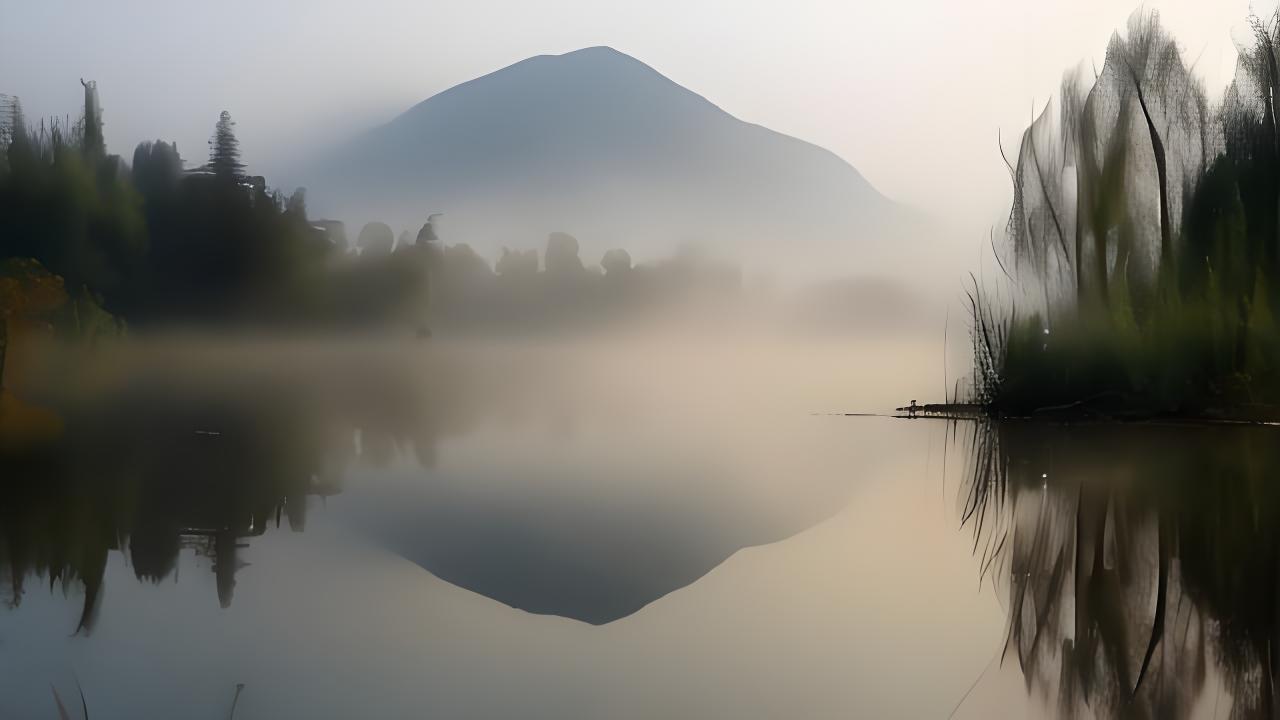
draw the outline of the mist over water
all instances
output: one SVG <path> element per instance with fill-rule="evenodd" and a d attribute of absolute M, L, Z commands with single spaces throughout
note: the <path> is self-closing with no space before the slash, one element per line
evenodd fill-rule
<path fill-rule="evenodd" d="M 920 463 L 939 433 L 874 419 L 851 435 L 848 419 L 827 412 L 890 407 L 906 394 L 936 384 L 934 362 L 904 367 L 896 358 L 912 341 L 781 340 L 765 335 L 694 337 L 667 331 L 579 341 L 360 341 L 154 337 L 67 356 L 47 347 L 22 360 L 25 399 L 57 413 L 62 430 L 54 452 L 8 465 L 28 480 L 12 486 L 0 546 L 12 607 L 0 615 L 7 712 L 40 713 L 50 700 L 41 678 L 79 678 L 95 713 L 160 715 L 228 705 L 235 682 L 248 683 L 237 712 L 249 717 L 287 713 L 326 718 L 367 711 L 397 715 L 425 705 L 442 714 L 591 715 L 629 695 L 623 715 L 767 714 L 747 695 L 724 692 L 740 673 L 787 685 L 806 675 L 817 684 L 793 701 L 824 715 L 848 700 L 840 664 L 873 662 L 867 651 L 813 642 L 814 633 L 859 634 L 868 614 L 888 612 L 898 591 L 852 564 L 899 572 L 851 514 L 855 498 L 872 496 L 882 509 L 904 503 L 946 517 L 933 475 Z M 941 707 L 964 678 L 939 663 L 943 685 L 919 707 Z M 790 645 L 785 667 L 751 649 Z M 838 609 L 841 595 L 872 607 L 851 614 Z M 805 606 L 811 607 L 782 625 L 766 619 Z M 912 492 L 884 484 L 885 474 L 908 479 Z M 866 555 L 848 555 L 852 542 L 865 543 Z M 913 539 L 910 551 L 938 561 Z"/>
<path fill-rule="evenodd" d="M 33 344 L 16 360 L 23 398 L 59 431 L 42 454 L 4 452 L 6 495 L 0 515 L 0 567 L 7 607 L 0 615 L 0 710 L 17 717 L 47 713 L 50 681 L 66 696 L 80 683 L 94 715 L 224 717 L 240 682 L 237 717 L 345 717 L 357 714 L 472 716 L 843 716 L 851 706 L 882 716 L 942 716 L 981 717 L 1004 713 L 1049 717 L 1122 703 L 1140 673 L 1147 676 L 1138 702 L 1192 718 L 1213 706 L 1265 707 L 1271 697 L 1254 683 L 1270 622 L 1264 606 L 1233 591 L 1237 583 L 1270 587 L 1267 560 L 1227 565 L 1223 558 L 1271 552 L 1265 499 L 1271 429 L 990 427 L 843 415 L 887 409 L 940 385 L 933 336 L 796 337 L 757 332 L 691 333 L 669 327 L 604 337 L 441 339 L 152 335 L 84 351 Z M 1142 672 L 1156 602 L 1165 603 L 1161 648 Z M 1166 531 L 1188 543 L 1173 557 L 1161 543 Z"/>

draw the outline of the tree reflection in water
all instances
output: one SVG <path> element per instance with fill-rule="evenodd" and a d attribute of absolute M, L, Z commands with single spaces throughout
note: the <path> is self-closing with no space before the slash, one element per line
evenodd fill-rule
<path fill-rule="evenodd" d="M 271 524 L 301 529 L 305 523 L 306 495 L 322 491 L 323 468 L 312 437 L 291 431 L 299 417 L 287 419 L 278 410 L 270 421 L 228 401 L 148 393 L 138 395 L 124 394 L 65 412 L 66 432 L 46 444 L 8 451 L 0 461 L 4 499 L 0 506 L 0 562 L 11 603 L 20 604 L 29 578 L 38 577 L 68 589 L 82 583 L 85 601 L 76 631 L 91 631 L 102 590 L 102 580 L 110 550 L 125 551 L 138 579 L 157 583 L 173 574 L 182 548 L 210 558 L 221 606 L 230 605 L 245 538 L 262 534 Z"/>
<path fill-rule="evenodd" d="M 67 592 L 84 592 L 76 632 L 91 632 L 101 599 L 109 552 L 125 552 L 136 578 L 155 583 L 172 576 L 184 548 L 209 559 L 221 606 L 230 606 L 246 540 L 283 525 L 298 532 L 306 526 L 307 496 L 335 494 L 347 467 L 358 461 L 384 465 L 401 449 L 429 467 L 438 434 L 473 422 L 479 403 L 505 391 L 499 381 L 482 387 L 447 358 L 434 358 L 431 374 L 407 374 L 392 357 L 365 353 L 357 371 L 346 357 L 313 358 L 312 369 L 268 370 L 253 356 L 238 364 L 224 357 L 204 364 L 189 357 L 156 358 L 152 365 L 117 374 L 101 387 L 58 388 L 50 382 L 29 393 L 34 405 L 57 412 L 63 429 L 55 436 L 19 446 L 0 444 L 0 595 L 11 605 L 20 605 L 31 581 L 42 580 Z"/>
<path fill-rule="evenodd" d="M 983 573 L 1007 596 L 1009 622 L 1003 662 L 1017 661 L 1029 688 L 1050 694 L 1066 716 L 1187 717 L 1205 692 L 1207 676 L 1216 674 L 1233 699 L 1233 717 L 1275 717 L 1280 625 L 1280 429 L 1260 426 L 1207 426 L 1092 423 L 1071 425 L 1024 423 L 976 423 L 969 438 L 973 466 L 963 493 L 962 519 L 972 530 Z"/>

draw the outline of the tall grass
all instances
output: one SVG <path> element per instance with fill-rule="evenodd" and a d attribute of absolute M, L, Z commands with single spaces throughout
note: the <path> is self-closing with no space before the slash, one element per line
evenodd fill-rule
<path fill-rule="evenodd" d="M 1220 106 L 1210 109 L 1203 89 L 1155 14 L 1140 12 L 1111 40 L 1103 69 L 1086 82 L 1081 72 L 1068 73 L 1059 98 L 1045 108 L 1022 137 L 1016 164 L 1009 164 L 1015 194 L 1001 267 L 1007 270 L 1011 299 L 1001 302 L 977 288 L 970 294 L 975 356 L 974 398 L 1001 416 L 1052 413 L 1151 414 L 1280 418 L 1280 336 L 1274 318 L 1280 306 L 1280 147 L 1275 100 L 1280 89 L 1280 17 L 1251 20 L 1254 44 L 1242 48 L 1236 75 Z"/>

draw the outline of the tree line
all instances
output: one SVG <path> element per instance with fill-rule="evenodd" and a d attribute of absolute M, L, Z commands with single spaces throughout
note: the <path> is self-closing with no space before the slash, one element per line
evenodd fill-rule
<path fill-rule="evenodd" d="M 175 144 L 161 141 L 138 144 L 129 163 L 105 150 L 96 84 L 85 83 L 84 115 L 76 124 L 51 119 L 29 126 L 18 100 L 9 97 L 0 150 L 0 258 L 29 258 L 63 281 L 70 294 L 85 293 L 109 312 L 134 324 L 191 321 L 213 323 L 288 321 L 321 317 L 327 306 L 343 302 L 327 294 L 325 278 L 332 270 L 333 244 L 307 217 L 303 190 L 287 196 L 268 187 L 263 177 L 246 175 L 230 115 L 224 111 L 215 126 L 207 164 L 188 171 Z M 386 267 L 360 267 L 369 285 L 380 284 Z M 388 300 L 407 303 L 414 288 L 399 285 L 405 295 Z"/>
<path fill-rule="evenodd" d="M 349 242 L 343 223 L 308 218 L 304 189 L 285 195 L 245 170 L 231 114 L 223 112 L 214 126 L 207 162 L 189 170 L 175 143 L 158 140 L 137 145 L 130 162 L 106 151 L 96 84 L 87 82 L 82 119 L 76 122 L 49 120 L 29 125 L 17 98 L 0 98 L 0 258 L 35 261 L 7 272 L 20 289 L 41 280 L 21 275 L 46 271 L 61 282 L 68 296 L 80 298 L 133 325 L 177 323 L 322 327 L 395 327 L 428 334 L 433 323 L 454 329 L 560 325 L 621 312 L 700 290 L 731 291 L 738 286 L 738 270 L 688 252 L 650 266 L 634 266 L 626 250 L 610 250 L 596 268 L 581 261 L 576 239 L 562 233 L 550 235 L 541 264 L 536 250 L 506 250 L 492 265 L 466 244 L 446 245 L 438 238 L 434 214 L 414 235 L 371 221 Z"/>

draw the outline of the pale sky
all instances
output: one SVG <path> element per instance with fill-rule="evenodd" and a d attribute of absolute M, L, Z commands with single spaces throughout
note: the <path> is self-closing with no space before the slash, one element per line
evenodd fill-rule
<path fill-rule="evenodd" d="M 1083 61 L 1100 66 L 1108 38 L 1138 6 L 1115 0 L 953 0 L 836 2 L 820 0 L 661 0 L 594 2 L 583 0 L 474 0 L 426 3 L 403 0 L 228 0 L 219 4 L 178 0 L 29 0 L 6 7 L 0 27 L 0 92 L 21 96 L 29 116 L 79 114 L 81 77 L 99 80 L 109 149 L 130 158 L 135 143 L 148 138 L 175 139 L 188 163 L 200 163 L 219 110 L 232 111 L 250 169 L 271 176 L 273 169 L 322 142 L 383 121 L 436 92 L 527 57 L 605 44 L 630 54 L 743 119 L 825 146 L 854 164 L 883 193 L 968 228 L 995 224 L 1008 203 L 1009 186 L 995 143 L 1000 130 L 1011 150 L 1036 106 L 1056 93 L 1063 71 Z M 1235 46 L 1251 5 L 1241 0 L 1163 0 L 1144 5 L 1158 10 L 1216 97 L 1234 72 Z"/>

